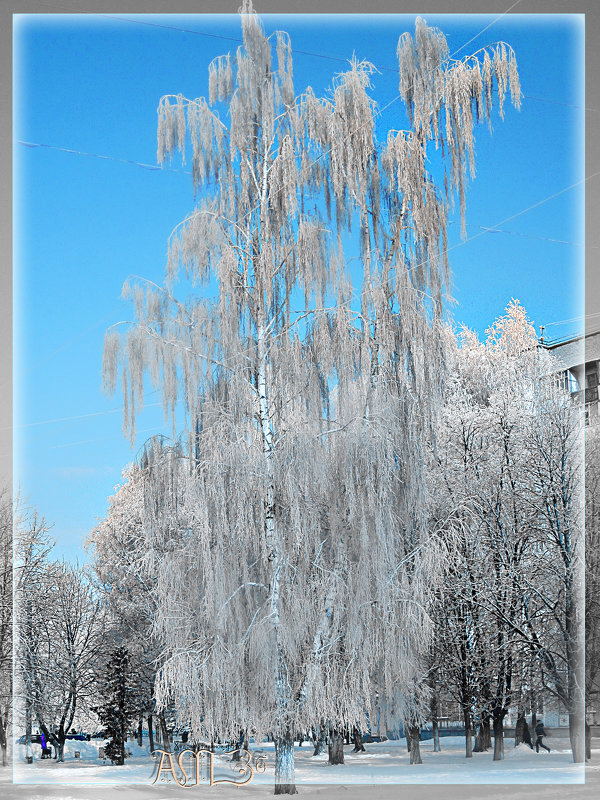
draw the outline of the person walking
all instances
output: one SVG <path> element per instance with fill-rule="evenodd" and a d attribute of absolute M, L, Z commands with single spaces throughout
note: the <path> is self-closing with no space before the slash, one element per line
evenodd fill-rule
<path fill-rule="evenodd" d="M 543 744 L 543 737 L 548 735 L 544 728 L 543 721 L 541 720 L 536 724 L 535 731 L 537 737 L 535 744 L 536 752 L 539 753 L 540 746 L 546 750 L 547 752 L 551 752 L 550 748 Z"/>
<path fill-rule="evenodd" d="M 533 750 L 533 745 L 530 730 L 527 722 L 525 719 L 524 724 L 522 738 L 523 742 L 527 744 Z"/>

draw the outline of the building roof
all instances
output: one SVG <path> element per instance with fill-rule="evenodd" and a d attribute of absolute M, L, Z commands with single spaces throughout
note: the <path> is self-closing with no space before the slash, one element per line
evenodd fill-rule
<path fill-rule="evenodd" d="M 546 344 L 547 348 L 556 358 L 564 369 L 571 369 L 574 367 L 582 365 L 584 361 L 584 344 L 583 337 L 579 337 L 555 344 Z"/>
<path fill-rule="evenodd" d="M 585 339 L 585 357 L 586 363 L 592 361 L 600 360 L 600 331 L 590 334 L 588 334 Z"/>
<path fill-rule="evenodd" d="M 583 335 L 561 342 L 553 343 L 545 343 L 547 348 L 561 363 L 565 369 L 571 369 L 586 363 L 600 360 L 600 331 L 589 334 L 585 336 L 585 343 Z"/>

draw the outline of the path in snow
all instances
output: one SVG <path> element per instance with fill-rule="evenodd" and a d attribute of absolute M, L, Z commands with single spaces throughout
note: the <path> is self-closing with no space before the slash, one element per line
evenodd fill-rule
<path fill-rule="evenodd" d="M 464 759 L 464 739 L 459 737 L 442 738 L 442 753 L 434 753 L 431 741 L 421 743 L 424 764 L 410 767 L 405 741 L 367 744 L 367 754 L 355 755 L 346 747 L 344 765 L 333 767 L 328 765 L 326 755 L 313 759 L 311 746 L 296 747 L 296 780 L 300 795 L 317 799 L 364 800 L 376 792 L 376 800 L 473 800 L 478 797 L 493 800 L 575 800 L 600 796 L 600 741 L 595 740 L 592 761 L 585 771 L 582 766 L 572 764 L 567 739 L 550 739 L 551 753 L 536 754 L 525 745 L 515 748 L 510 739 L 505 742 L 505 761 L 493 762 L 491 753 L 475 754 L 470 760 Z M 68 742 L 66 749 L 66 762 L 40 761 L 38 747 L 33 765 L 26 765 L 22 759 L 24 746 L 15 746 L 14 785 L 10 783 L 10 769 L 0 770 L 0 797 L 4 800 L 170 800 L 189 796 L 171 783 L 152 785 L 154 765 L 145 748 L 129 744 L 132 755 L 123 768 L 104 765 L 98 758 L 98 743 Z M 216 800 L 264 800 L 273 796 L 273 744 L 265 744 L 261 749 L 268 757 L 268 767 L 265 775 L 256 775 L 251 784 L 241 787 L 224 784 L 215 786 L 201 785 L 192 790 L 191 797 L 212 797 Z M 81 752 L 81 760 L 74 759 L 74 750 Z"/>

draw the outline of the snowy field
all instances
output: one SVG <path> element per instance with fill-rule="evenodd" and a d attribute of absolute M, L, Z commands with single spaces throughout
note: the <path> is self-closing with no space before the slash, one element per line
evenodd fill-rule
<path fill-rule="evenodd" d="M 510 739 L 505 742 L 505 761 L 493 762 L 491 753 L 475 754 L 471 760 L 464 759 L 464 739 L 460 737 L 442 738 L 442 752 L 434 753 L 431 741 L 421 743 L 424 764 L 410 767 L 405 740 L 368 744 L 366 754 L 354 755 L 350 746 L 345 749 L 345 764 L 334 767 L 328 765 L 326 755 L 313 759 L 311 746 L 296 747 L 296 782 L 300 794 L 309 797 L 361 800 L 377 795 L 376 799 L 441 800 L 480 798 L 523 800 L 567 800 L 600 796 L 600 741 L 595 739 L 591 765 L 584 771 L 582 766 L 572 764 L 567 739 L 552 738 L 547 740 L 553 752 L 537 754 L 524 744 L 515 749 Z M 0 770 L 0 797 L 4 800 L 128 800 L 170 800 L 188 795 L 171 782 L 152 784 L 156 769 L 146 750 L 129 743 L 132 755 L 123 767 L 114 767 L 98 759 L 98 743 L 70 742 L 66 745 L 65 764 L 58 764 L 51 760 L 39 761 L 39 747 L 35 747 L 35 760 L 31 766 L 23 763 L 24 746 L 15 745 L 14 784 L 11 784 L 11 769 Z M 193 788 L 191 797 L 213 795 L 218 800 L 263 800 L 273 795 L 273 744 L 265 744 L 261 751 L 268 757 L 266 774 L 254 776 L 252 783 L 242 787 L 224 784 L 211 787 L 203 784 Z M 74 750 L 81 752 L 81 759 L 74 759 Z"/>

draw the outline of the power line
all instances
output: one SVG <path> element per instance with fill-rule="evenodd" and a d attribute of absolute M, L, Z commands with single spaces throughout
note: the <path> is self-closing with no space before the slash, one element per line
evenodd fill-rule
<path fill-rule="evenodd" d="M 454 51 L 453 55 L 455 55 L 465 48 L 492 26 L 500 19 L 507 14 L 516 6 L 522 1 L 520 0 L 516 0 L 510 7 L 501 14 L 493 19 L 489 24 L 478 33 L 459 48 L 458 50 Z"/>
<path fill-rule="evenodd" d="M 151 22 L 119 15 L 103 14 L 103 16 L 117 21 L 153 27 L 200 36 L 234 42 L 240 44 L 244 41 L 238 37 L 233 37 L 191 29 Z M 600 109 L 568 103 L 530 95 L 522 94 L 523 98 L 543 103 L 582 110 L 594 113 L 600 113 Z M 459 48 L 453 52 L 452 56 L 456 55 L 500 20 L 522 1 L 517 0 L 510 7 L 495 18 L 479 32 Z M 298 54 L 344 64 L 348 63 L 349 59 L 318 52 L 293 48 L 293 55 Z M 378 71 L 399 74 L 399 68 L 386 66 L 379 64 L 373 64 Z"/>
<path fill-rule="evenodd" d="M 77 155 L 97 158 L 103 160 L 108 160 L 137 166 L 147 170 L 160 172 L 162 169 L 183 174 L 191 175 L 192 173 L 189 171 L 148 164 L 130 159 L 125 159 L 113 156 L 78 150 L 44 143 L 30 142 L 18 139 L 17 143 L 32 149 L 37 148 L 42 148 L 55 150 Z"/>
<path fill-rule="evenodd" d="M 42 148 L 64 152 L 75 155 L 95 157 L 101 160 L 110 160 L 131 165 L 139 166 L 154 171 L 159 171 L 167 170 L 181 174 L 191 175 L 191 171 L 173 169 L 168 167 L 153 166 L 129 159 L 123 159 L 103 154 L 80 151 L 76 149 L 42 143 L 33 143 L 20 140 L 16 140 L 18 143 L 30 148 Z M 500 233 L 525 238 L 529 238 L 553 243 L 569 245 L 577 247 L 585 247 L 583 243 L 530 234 L 498 228 L 497 226 L 486 226 L 475 223 L 467 223 L 467 227 L 477 228 L 487 233 Z M 588 249 L 599 249 L 598 246 L 589 246 Z M 449 224 L 453 224 L 452 220 Z"/>
<path fill-rule="evenodd" d="M 505 218 L 489 228 L 483 228 L 480 233 L 474 235 L 457 244 L 446 249 L 442 254 L 446 254 L 482 236 L 503 224 L 517 218 L 530 211 L 543 205 L 553 199 L 575 188 L 600 175 L 600 171 L 598 171 L 556 192 Z M 424 263 L 420 263 L 408 268 L 411 270 L 424 265 Z"/>
<path fill-rule="evenodd" d="M 13 426 L 9 426 L 2 429 L 21 429 L 50 424 L 54 424 L 76 420 L 86 419 L 118 413 L 123 411 L 123 405 L 122 407 L 83 414 L 45 420 Z M 143 409 L 149 408 L 162 405 L 161 401 L 156 403 L 144 404 Z"/>
<path fill-rule="evenodd" d="M 595 318 L 600 316 L 600 312 L 596 312 L 584 315 L 583 315 L 569 319 L 552 322 L 549 323 L 545 323 L 545 327 L 549 327 L 552 326 L 584 321 L 590 319 Z"/>
<path fill-rule="evenodd" d="M 523 98 L 548 104 L 571 108 L 593 113 L 600 113 L 600 109 L 593 108 L 586 106 L 582 106 L 578 104 L 568 103 L 562 101 L 552 100 L 546 98 L 523 94 Z"/>
<path fill-rule="evenodd" d="M 516 236 L 522 238 L 527 238 L 542 241 L 547 241 L 553 243 L 569 245 L 576 247 L 585 247 L 584 243 L 564 240 L 532 234 L 508 230 L 490 226 L 485 226 L 474 223 L 466 223 L 466 227 L 479 229 L 487 233 L 497 233 Z M 589 246 L 588 249 L 599 249 L 598 246 Z M 452 220 L 449 224 L 455 224 Z"/>
<path fill-rule="evenodd" d="M 101 15 L 118 21 L 149 26 L 206 37 L 211 38 L 234 42 L 240 44 L 244 41 L 238 37 L 233 37 L 201 31 L 156 23 L 121 16 L 106 14 Z M 327 54 L 299 49 L 293 48 L 294 55 L 299 54 L 344 64 L 348 64 L 348 59 Z M 398 68 L 376 65 L 377 70 L 398 73 Z"/>
<path fill-rule="evenodd" d="M 153 171 L 159 171 L 162 167 L 147 164 L 128 159 L 122 159 L 111 156 L 107 156 L 95 153 L 91 153 L 63 147 L 29 142 L 18 140 L 19 143 L 28 147 L 43 147 L 78 155 L 94 157 L 105 160 L 111 160 L 119 162 L 138 166 Z M 558 192 L 507 218 L 497 225 L 500 225 L 529 211 L 558 196 L 569 189 L 583 182 L 583 180 Z M 471 39 L 451 54 L 448 58 L 453 56 L 481 35 L 484 31 L 488 29 L 499 19 L 517 5 L 520 0 L 517 0 L 509 9 L 497 17 Z M 481 232 L 459 244 L 447 249 L 446 253 L 475 239 L 487 232 L 491 232 L 493 229 L 477 226 L 481 228 Z M 181 30 L 185 32 L 195 33 L 194 31 L 175 28 L 172 26 L 164 26 L 157 23 L 148 23 L 136 20 L 130 20 L 127 18 L 115 17 L 113 18 L 126 21 L 137 22 L 153 26 L 171 28 L 175 30 Z M 379 116 L 401 97 L 398 93 L 393 99 L 382 108 L 377 111 L 374 116 Z M 322 153 L 315 161 L 321 160 L 328 153 Z M 217 35 L 213 35 L 217 38 L 230 38 Z M 174 170 L 172 171 L 186 173 L 182 170 Z M 420 265 L 416 264 L 410 270 L 414 269 Z M 585 179 L 586 180 L 596 175 L 592 175 Z M 34 424 L 45 424 L 43 423 L 31 423 Z"/>

